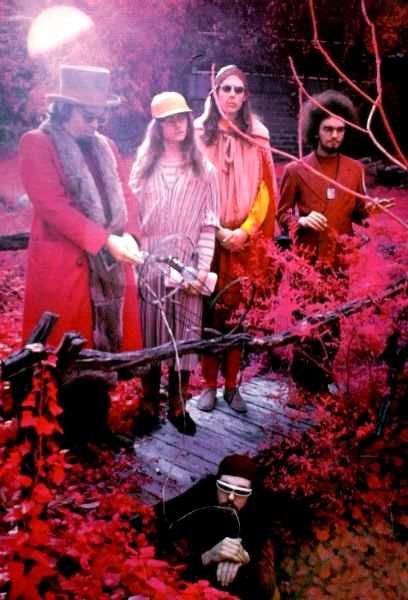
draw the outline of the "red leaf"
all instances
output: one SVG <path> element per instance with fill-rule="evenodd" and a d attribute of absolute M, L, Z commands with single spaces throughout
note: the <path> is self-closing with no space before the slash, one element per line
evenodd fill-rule
<path fill-rule="evenodd" d="M 21 403 L 22 406 L 25 407 L 35 407 L 36 405 L 36 399 L 34 394 L 32 393 L 31 393 L 27 395 L 27 396 Z"/>
<path fill-rule="evenodd" d="M 25 475 L 18 475 L 17 478 L 17 480 L 21 486 L 22 488 L 30 487 L 32 483 L 32 479 L 29 477 Z"/>
<path fill-rule="evenodd" d="M 314 531 L 316 539 L 323 542 L 328 540 L 330 536 L 330 532 L 328 528 L 316 528 Z"/>
<path fill-rule="evenodd" d="M 377 474 L 372 473 L 367 476 L 367 483 L 369 488 L 374 489 L 379 489 L 384 486 Z"/>
<path fill-rule="evenodd" d="M 20 425 L 22 428 L 35 427 L 37 418 L 33 416 L 32 412 L 30 411 L 23 411 L 22 420 L 21 418 Z"/>
<path fill-rule="evenodd" d="M 324 562 L 319 571 L 319 574 L 320 578 L 324 579 L 328 579 L 331 575 L 331 570 L 330 563 L 328 562 Z"/>
<path fill-rule="evenodd" d="M 63 466 L 61 465 L 54 465 L 52 469 L 50 474 L 50 478 L 53 483 L 57 485 L 59 485 L 64 481 L 65 475 L 65 470 Z"/>
<path fill-rule="evenodd" d="M 52 434 L 52 433 L 56 431 L 60 431 L 60 428 L 54 423 L 50 421 L 44 417 L 38 417 L 36 420 L 35 426 L 37 433 L 41 435 L 42 434 L 48 436 Z"/>
<path fill-rule="evenodd" d="M 40 483 L 35 486 L 35 487 L 33 491 L 33 496 L 32 496 L 34 501 L 39 503 L 44 504 L 52 500 L 53 496 L 48 487 L 41 483 Z"/>
<path fill-rule="evenodd" d="M 374 525 L 374 529 L 378 534 L 383 535 L 388 535 L 392 533 L 391 528 L 389 524 L 383 519 L 378 520 Z"/>
<path fill-rule="evenodd" d="M 31 540 L 34 545 L 44 545 L 48 542 L 50 533 L 49 526 L 45 522 L 40 519 L 33 519 L 30 524 L 31 534 Z"/>

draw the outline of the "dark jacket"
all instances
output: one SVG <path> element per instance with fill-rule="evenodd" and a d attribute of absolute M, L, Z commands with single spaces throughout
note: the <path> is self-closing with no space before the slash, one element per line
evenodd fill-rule
<path fill-rule="evenodd" d="M 250 556 L 250 562 L 240 568 L 234 582 L 228 587 L 228 591 L 237 595 L 241 598 L 271 598 L 275 585 L 273 551 L 271 542 L 265 503 L 260 494 L 254 492 L 240 513 L 217 505 L 216 478 L 210 475 L 200 481 L 184 493 L 165 503 L 156 505 L 156 512 L 159 522 L 160 543 L 162 551 L 167 558 L 186 565 L 183 575 L 188 580 L 208 579 L 214 587 L 219 587 L 216 577 L 216 565 L 202 566 L 201 555 L 226 537 L 241 538 L 243 546 Z"/>

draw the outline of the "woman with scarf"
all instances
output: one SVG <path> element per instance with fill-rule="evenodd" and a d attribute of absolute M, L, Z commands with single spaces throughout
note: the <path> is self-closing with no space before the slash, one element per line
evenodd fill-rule
<path fill-rule="evenodd" d="M 175 294 L 166 299 L 168 282 L 159 267 L 142 271 L 140 284 L 144 291 L 141 295 L 142 328 L 145 346 L 150 347 L 169 342 L 173 335 L 175 340 L 199 339 L 201 332 L 202 308 L 202 298 L 213 256 L 215 240 L 215 229 L 218 222 L 218 194 L 215 170 L 196 147 L 191 111 L 183 96 L 175 92 L 164 92 L 153 97 L 151 106 L 153 119 L 150 124 L 133 166 L 129 183 L 136 196 L 140 212 L 142 249 L 148 253 L 173 254 L 186 266 L 196 269 L 196 278 L 178 289 Z M 179 432 L 193 436 L 197 427 L 184 407 L 190 372 L 196 364 L 196 356 L 187 355 L 178 360 L 169 360 L 168 389 L 169 408 L 168 419 Z M 142 377 L 143 397 L 141 411 L 136 423 L 136 433 L 147 433 L 159 425 L 159 398 L 161 370 L 158 364 Z M 170 237 L 168 250 L 163 251 L 163 245 Z"/>
<path fill-rule="evenodd" d="M 223 289 L 236 275 L 249 274 L 263 265 L 258 240 L 263 236 L 267 239 L 273 237 L 276 200 L 277 196 L 274 167 L 270 150 L 268 129 L 252 114 L 249 102 L 249 94 L 246 75 L 235 65 L 229 65 L 220 69 L 215 78 L 215 86 L 207 99 L 204 114 L 195 121 L 196 135 L 200 147 L 205 155 L 216 166 L 220 191 L 220 225 L 217 231 L 215 255 L 212 270 L 218 274 L 217 292 Z M 225 380 L 224 400 L 237 412 L 246 412 L 246 405 L 237 385 L 237 379 L 240 366 L 241 348 L 236 346 L 224 352 L 223 356 L 205 355 L 202 361 L 202 369 L 206 384 L 198 402 L 199 409 L 210 412 L 215 406 L 218 371 L 220 367 Z M 229 314 L 224 310 L 214 310 L 210 315 L 207 325 L 222 331 L 223 325 L 242 301 L 242 293 L 235 285 L 223 297 L 229 305 Z"/>

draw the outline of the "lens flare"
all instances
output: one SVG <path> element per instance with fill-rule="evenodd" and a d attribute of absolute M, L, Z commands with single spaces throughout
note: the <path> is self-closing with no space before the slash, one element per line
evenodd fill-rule
<path fill-rule="evenodd" d="M 72 40 L 82 33 L 90 29 L 93 25 L 92 19 L 83 12 L 75 7 L 63 6 L 56 6 L 45 10 L 38 15 L 34 20 L 29 31 L 27 41 L 27 46 L 29 54 L 33 57 L 54 49 Z"/>

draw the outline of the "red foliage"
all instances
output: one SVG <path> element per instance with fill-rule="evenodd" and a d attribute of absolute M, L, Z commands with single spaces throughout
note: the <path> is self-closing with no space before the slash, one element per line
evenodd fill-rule
<path fill-rule="evenodd" d="M 292 386 L 289 391 L 291 404 L 311 407 L 314 426 L 302 434 L 279 443 L 269 439 L 261 460 L 268 470 L 267 485 L 288 492 L 313 508 L 312 535 L 303 544 L 286 545 L 282 572 L 289 582 L 281 585 L 290 597 L 376 599 L 403 597 L 406 586 L 401 538 L 408 525 L 404 510 L 404 498 L 400 480 L 405 464 L 402 448 L 407 446 L 408 434 L 392 411 L 384 435 L 374 443 L 372 436 L 377 423 L 379 406 L 390 385 L 385 360 L 379 359 L 390 333 L 407 325 L 396 320 L 407 300 L 399 297 L 342 322 L 340 348 L 336 358 L 335 373 L 340 393 L 336 398 L 326 394 L 311 396 Z M 138 499 L 141 477 L 137 472 L 137 457 L 100 451 L 97 464 L 87 467 L 76 462 L 56 445 L 58 405 L 52 366 L 44 363 L 35 375 L 33 389 L 23 402 L 18 431 L 16 419 L 0 418 L 0 495 L 2 510 L 0 525 L 0 592 L 11 598 L 45 598 L 122 599 L 142 596 L 158 599 L 222 599 L 230 596 L 209 587 L 206 581 L 188 585 L 180 580 L 176 570 L 155 557 L 152 511 Z M 304 314 L 333 308 L 346 297 L 357 298 L 373 293 L 407 271 L 405 232 L 384 216 L 363 231 L 348 249 L 349 287 L 347 292 L 333 274 L 319 275 L 304 260 L 268 247 L 272 260 L 270 279 L 279 271 L 282 275 L 278 296 L 264 299 L 248 316 L 250 325 L 264 331 L 279 331 L 295 325 L 294 311 Z M 17 252 L 0 256 L 0 357 L 4 357 L 19 346 L 23 282 L 22 258 Z M 115 430 L 126 431 L 137 403 L 138 391 L 134 381 L 117 388 L 112 402 L 111 421 Z M 11 404 L 8 387 L 3 383 L 2 406 L 8 412 Z M 397 210 L 404 215 L 404 192 L 397 192 Z"/>

